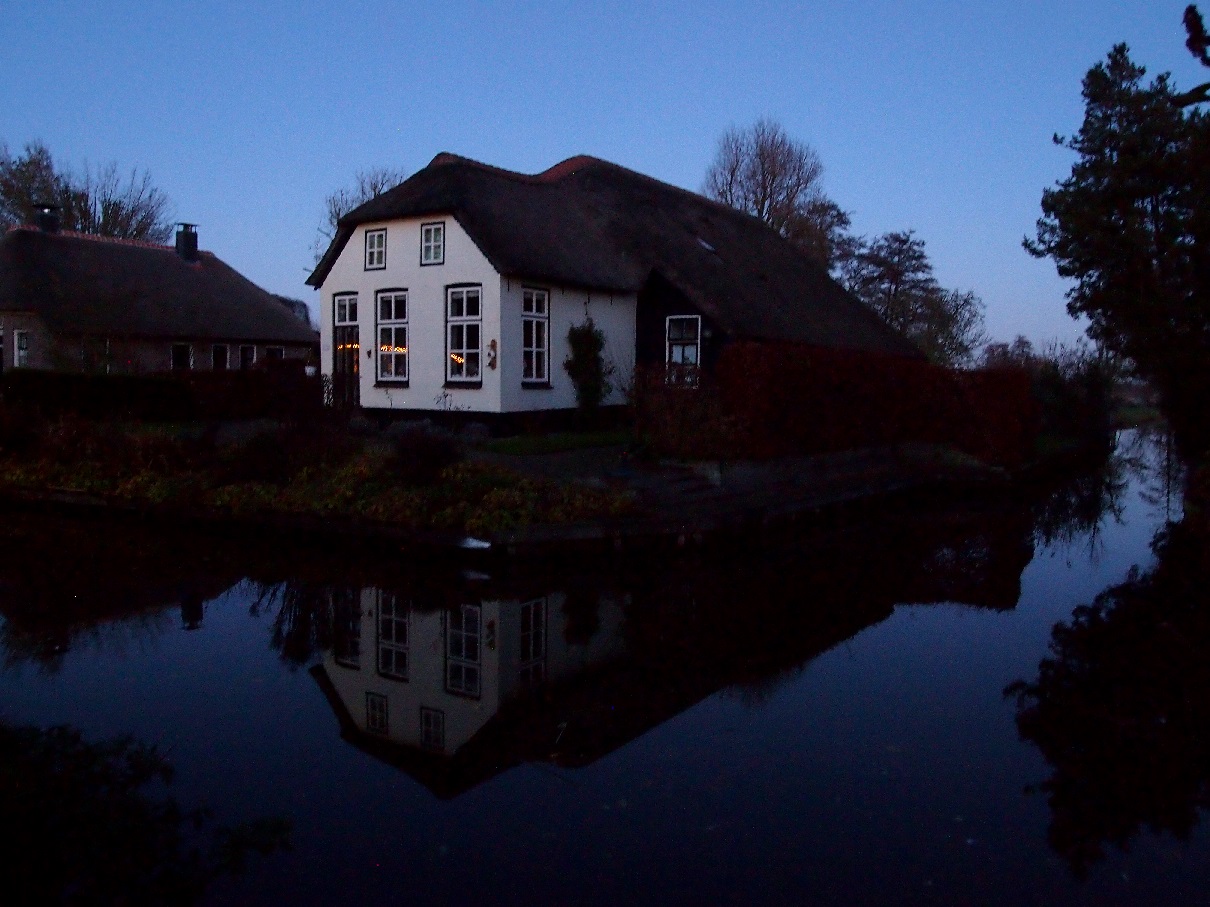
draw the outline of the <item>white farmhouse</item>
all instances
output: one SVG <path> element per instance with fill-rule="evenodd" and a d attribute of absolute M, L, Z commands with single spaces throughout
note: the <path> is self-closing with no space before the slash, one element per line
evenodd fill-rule
<path fill-rule="evenodd" d="M 568 410 L 576 405 L 574 386 L 562 365 L 569 355 L 568 330 L 590 319 L 605 337 L 604 358 L 613 371 L 613 390 L 604 403 L 619 404 L 636 365 L 664 368 L 693 382 L 697 369 L 711 369 L 725 344 L 735 339 L 779 341 L 916 357 L 920 353 L 834 282 L 821 267 L 756 218 L 613 164 L 590 157 L 574 157 L 536 175 L 521 175 L 444 153 L 406 181 L 348 213 L 308 282 L 320 291 L 321 361 L 339 403 L 378 410 L 434 411 L 455 410 L 483 415 Z"/>

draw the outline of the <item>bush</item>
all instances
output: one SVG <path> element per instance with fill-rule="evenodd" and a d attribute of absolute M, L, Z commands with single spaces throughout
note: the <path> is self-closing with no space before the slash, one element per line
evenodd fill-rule
<path fill-rule="evenodd" d="M 448 435 L 418 428 L 397 435 L 393 440 L 391 453 L 385 470 L 388 474 L 406 486 L 414 487 L 430 485 L 436 481 L 444 469 L 461 462 L 463 455 L 460 445 Z"/>

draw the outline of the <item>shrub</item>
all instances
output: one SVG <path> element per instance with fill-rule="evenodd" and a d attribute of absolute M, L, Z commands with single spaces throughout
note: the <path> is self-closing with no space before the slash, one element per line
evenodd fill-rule
<path fill-rule="evenodd" d="M 605 363 L 603 356 L 604 344 L 604 334 L 588 316 L 582 324 L 572 326 L 568 333 L 568 340 L 571 351 L 563 366 L 573 382 L 578 406 L 584 412 L 594 412 L 613 389 L 610 379 L 614 369 Z"/>
<path fill-rule="evenodd" d="M 394 438 L 391 452 L 386 468 L 387 473 L 405 486 L 422 486 L 434 484 L 444 469 L 461 462 L 463 455 L 460 445 L 449 435 L 418 428 L 412 431 L 402 432 Z"/>

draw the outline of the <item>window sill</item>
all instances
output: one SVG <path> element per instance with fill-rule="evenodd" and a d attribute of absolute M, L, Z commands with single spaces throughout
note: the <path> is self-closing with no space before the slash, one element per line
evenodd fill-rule
<path fill-rule="evenodd" d="M 482 380 L 468 381 L 448 380 L 444 383 L 443 387 L 447 389 L 482 389 Z"/>
<path fill-rule="evenodd" d="M 421 267 L 429 267 L 440 266 L 444 264 L 443 260 L 438 261 L 428 261 L 430 262 L 421 261 L 420 264 Z"/>
<path fill-rule="evenodd" d="M 383 264 L 384 265 L 370 266 L 365 266 L 363 271 L 370 271 L 385 270 L 387 265 Z"/>
<path fill-rule="evenodd" d="M 397 389 L 406 389 L 410 387 L 410 380 L 404 380 L 388 381 L 386 380 L 375 381 L 374 388 Z"/>
<path fill-rule="evenodd" d="M 522 382 L 522 390 L 549 390 L 553 389 L 553 385 L 549 382 Z"/>

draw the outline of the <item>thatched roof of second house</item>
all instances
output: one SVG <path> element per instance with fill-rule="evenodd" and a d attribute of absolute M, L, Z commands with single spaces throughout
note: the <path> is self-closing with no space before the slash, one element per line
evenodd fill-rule
<path fill-rule="evenodd" d="M 586 156 L 573 157 L 535 176 L 514 173 L 444 152 L 405 182 L 358 207 L 342 218 L 332 243 L 307 283 L 319 287 L 359 225 L 448 213 L 455 218 L 501 275 L 607 292 L 638 293 L 655 273 L 668 282 L 730 336 L 743 339 L 790 340 L 918 357 L 920 352 L 832 279 L 824 269 L 755 217 L 609 162 Z"/>

